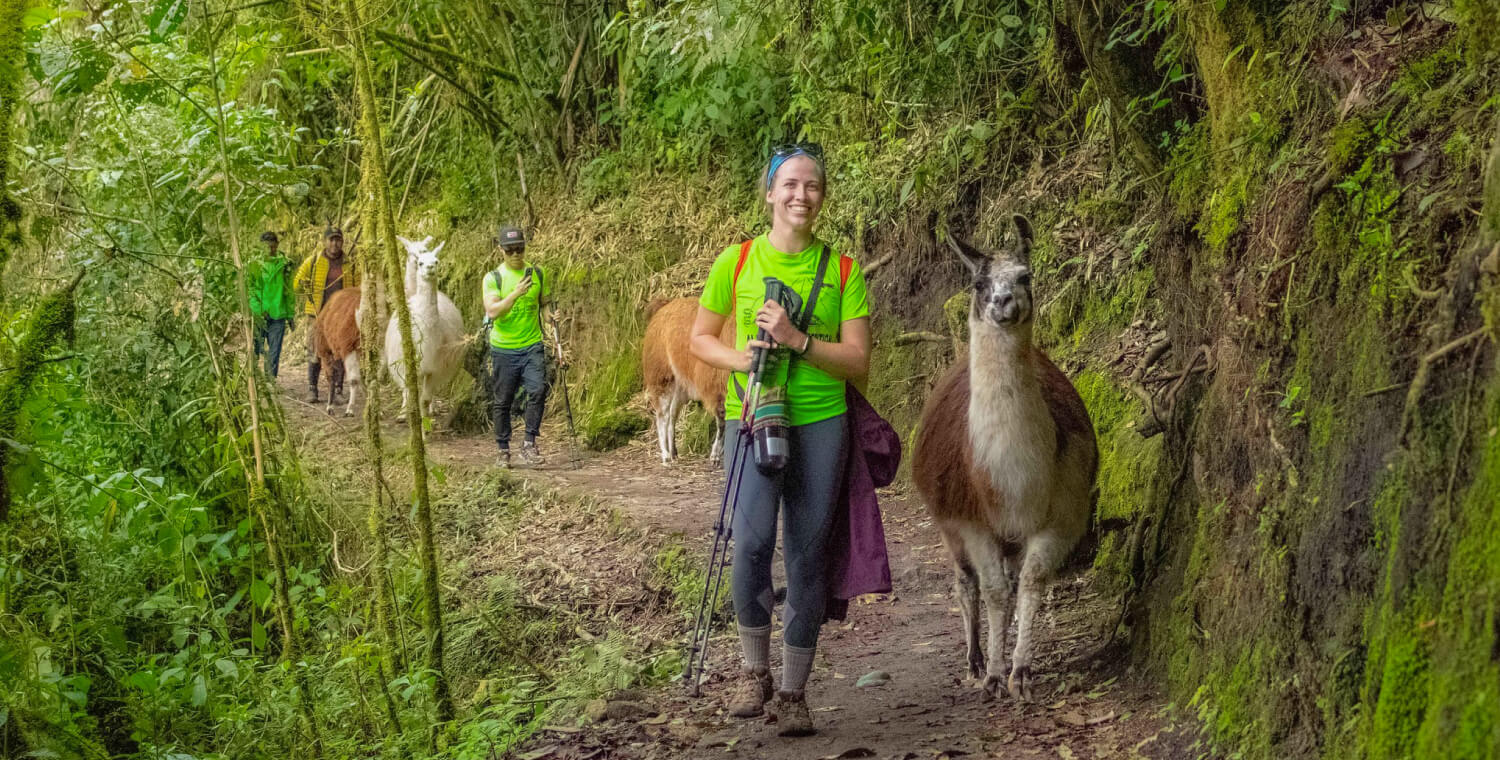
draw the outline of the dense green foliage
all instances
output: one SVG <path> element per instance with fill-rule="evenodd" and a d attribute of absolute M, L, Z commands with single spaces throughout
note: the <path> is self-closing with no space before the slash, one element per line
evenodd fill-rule
<path fill-rule="evenodd" d="M 1009 212 L 1026 212 L 1038 228 L 1039 338 L 1078 381 L 1101 437 L 1100 513 L 1130 526 L 1105 537 L 1096 572 L 1120 596 L 1129 653 L 1221 747 L 1251 757 L 1491 757 L 1500 751 L 1500 512 L 1497 244 L 1500 239 L 1497 14 L 1493 3 L 1313 0 L 824 0 L 610 0 L 593 3 L 390 2 L 365 7 L 397 232 L 447 239 L 445 289 L 475 324 L 480 275 L 497 264 L 487 242 L 497 222 L 526 220 L 568 317 L 574 407 L 586 437 L 603 447 L 637 431 L 638 342 L 649 297 L 693 293 L 712 254 L 764 225 L 753 182 L 770 144 L 808 138 L 829 146 L 831 193 L 821 231 L 873 270 L 875 400 L 905 434 L 914 430 L 927 384 L 957 355 L 949 342 L 896 340 L 905 331 L 961 334 L 961 270 L 936 243 L 948 229 L 995 241 Z M 14 241 L 1 225 L 0 377 L 9 510 L 0 535 L 0 752 L 91 756 L 289 757 L 319 731 L 327 756 L 437 752 L 478 757 L 536 724 L 528 699 L 664 676 L 620 641 L 582 647 L 557 625 L 523 620 L 511 589 L 449 601 L 457 716 L 429 746 L 432 674 L 420 668 L 422 577 L 405 559 L 418 531 L 400 507 L 385 517 L 397 555 L 387 590 L 359 570 L 359 540 L 335 563 L 329 533 L 367 534 L 348 506 L 369 484 L 308 478 L 273 398 L 260 408 L 273 500 L 252 504 L 248 402 L 223 191 L 228 183 L 247 251 L 261 228 L 277 228 L 296 257 L 313 253 L 323 223 L 373 224 L 363 193 L 353 66 L 336 13 L 313 4 L 117 0 L 111 3 L 4 3 L 0 25 L 23 10 L 20 52 L 0 27 L 0 176 L 24 213 Z M 498 505 L 477 497 L 439 502 L 439 517 L 480 503 L 511 511 L 537 497 L 501 488 Z M 72 346 L 56 340 L 59 294 L 78 274 Z M 405 649 L 384 652 L 375 608 L 382 594 L 395 612 Z M 270 543 L 280 543 L 293 615 L 276 604 Z M 684 563 L 678 551 L 658 563 L 679 590 Z M 1171 342 L 1155 367 L 1138 366 L 1155 340 Z M 394 721 L 379 702 L 382 679 L 396 699 Z M 284 633 L 302 644 L 295 662 L 282 657 Z M 310 726 L 296 684 L 310 682 Z"/>

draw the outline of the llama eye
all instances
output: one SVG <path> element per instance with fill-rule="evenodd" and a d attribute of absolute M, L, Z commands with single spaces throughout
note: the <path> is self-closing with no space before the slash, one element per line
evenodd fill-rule
<path fill-rule="evenodd" d="M 1029 272 L 1020 275 L 1017 279 L 1017 284 L 1022 287 L 1030 287 L 1032 278 Z"/>

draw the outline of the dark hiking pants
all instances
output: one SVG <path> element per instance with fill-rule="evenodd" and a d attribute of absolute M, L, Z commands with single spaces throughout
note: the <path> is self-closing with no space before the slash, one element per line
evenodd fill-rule
<path fill-rule="evenodd" d="M 539 342 L 523 349 L 502 349 L 490 347 L 492 395 L 491 413 L 497 445 L 502 450 L 508 450 L 511 436 L 511 411 L 518 388 L 524 389 L 526 396 L 524 415 L 526 441 L 533 441 L 537 437 L 543 415 L 546 392 L 545 353 L 543 344 Z"/>
<path fill-rule="evenodd" d="M 266 318 L 257 326 L 255 345 L 255 351 L 257 355 L 264 354 L 266 358 L 266 371 L 273 378 L 278 376 L 283 340 L 288 327 L 289 320 Z"/>
<path fill-rule="evenodd" d="M 310 320 L 308 331 L 308 341 L 307 345 L 308 359 L 308 384 L 311 391 L 316 394 L 318 387 L 319 376 L 321 372 L 321 362 L 316 350 L 316 324 Z"/>
<path fill-rule="evenodd" d="M 827 547 L 848 444 L 845 415 L 826 420 L 789 428 L 791 459 L 784 471 L 769 479 L 757 470 L 749 448 L 740 448 L 738 420 L 729 421 L 726 427 L 725 473 L 735 457 L 730 447 L 739 448 L 738 456 L 745 457 L 732 527 L 733 545 L 732 592 L 739 625 L 750 629 L 770 626 L 773 601 L 771 566 L 775 548 L 778 511 L 783 519 L 783 546 L 787 596 L 783 611 L 784 643 L 803 649 L 815 647 L 827 600 Z"/>

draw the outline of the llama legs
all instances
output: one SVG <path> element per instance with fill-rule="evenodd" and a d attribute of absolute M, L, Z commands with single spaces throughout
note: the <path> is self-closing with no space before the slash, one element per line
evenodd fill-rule
<path fill-rule="evenodd" d="M 1013 611 L 1014 599 L 1010 572 L 1000 542 L 993 532 L 979 526 L 964 526 L 961 531 L 965 551 L 978 577 L 980 597 L 984 600 L 988 627 L 986 675 L 980 686 L 987 694 L 994 695 L 1005 678 L 1004 650 L 1007 632 Z"/>
<path fill-rule="evenodd" d="M 658 441 L 659 454 L 664 465 L 670 463 L 671 459 L 667 436 L 669 420 L 666 410 L 668 399 L 665 395 L 648 403 L 653 415 Z"/>
<path fill-rule="evenodd" d="M 715 466 L 719 465 L 723 457 L 725 421 L 722 412 L 715 417 L 714 437 L 711 448 L 710 459 L 711 465 Z"/>
<path fill-rule="evenodd" d="M 358 352 L 351 352 L 344 360 L 348 400 L 344 415 L 349 416 L 353 415 L 361 380 L 359 358 Z"/>
<path fill-rule="evenodd" d="M 1026 544 L 1024 560 L 1020 572 L 1017 618 L 1017 638 L 1013 659 L 1013 666 L 1007 686 L 1012 697 L 1028 700 L 1032 697 L 1032 674 L 1033 642 L 1032 631 L 1043 591 L 1047 586 L 1052 574 L 1065 558 L 1072 544 L 1051 533 L 1043 533 L 1029 539 Z"/>
<path fill-rule="evenodd" d="M 980 680 L 985 674 L 985 655 L 979 639 L 980 588 L 977 574 L 970 559 L 964 550 L 963 537 L 955 526 L 941 524 L 940 529 L 943 543 L 953 561 L 955 578 L 954 589 L 962 613 L 969 676 Z"/>
<path fill-rule="evenodd" d="M 679 384 L 672 394 L 671 406 L 666 413 L 666 434 L 667 448 L 672 454 L 672 462 L 676 462 L 676 418 L 682 414 L 682 406 L 687 405 L 687 394 Z"/>
<path fill-rule="evenodd" d="M 436 420 L 437 414 L 436 397 L 438 396 L 436 379 L 431 373 L 423 372 L 421 378 L 422 401 L 426 408 L 426 415 Z"/>

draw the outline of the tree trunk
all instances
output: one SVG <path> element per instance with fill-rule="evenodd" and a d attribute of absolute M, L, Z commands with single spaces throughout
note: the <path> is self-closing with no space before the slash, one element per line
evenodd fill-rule
<path fill-rule="evenodd" d="M 434 679 L 433 690 L 437 722 L 436 731 L 454 718 L 454 708 L 444 670 L 444 632 L 430 494 L 428 489 L 422 409 L 423 405 L 411 320 L 404 283 L 404 267 L 397 242 L 386 171 L 386 158 L 361 9 L 354 0 L 346 0 L 345 4 L 354 66 L 357 97 L 361 114 L 360 123 L 367 158 L 364 164 L 367 180 L 368 201 L 373 201 L 375 245 L 384 262 L 385 283 L 401 337 L 411 410 L 408 416 L 410 435 L 410 453 L 423 574 L 424 630 L 428 640 L 426 664 Z M 368 373 L 379 372 L 377 367 L 369 367 Z"/>
<path fill-rule="evenodd" d="M 9 195 L 11 149 L 13 141 L 14 110 L 21 97 L 20 89 L 23 36 L 22 19 L 28 3 L 23 0 L 0 0 L 0 301 L 3 297 L 4 270 L 14 247 L 20 242 L 19 227 L 22 213 L 19 203 Z"/>

